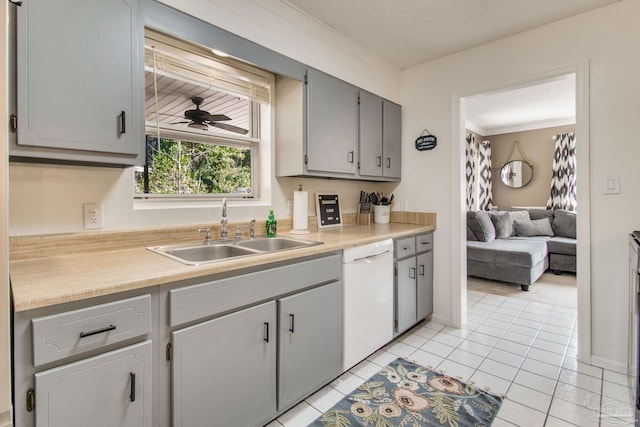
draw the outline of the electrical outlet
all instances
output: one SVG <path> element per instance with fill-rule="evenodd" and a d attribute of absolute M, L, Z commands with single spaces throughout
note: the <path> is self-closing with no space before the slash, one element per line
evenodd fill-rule
<path fill-rule="evenodd" d="M 104 225 L 103 203 L 83 203 L 84 217 L 84 229 L 102 229 Z"/>

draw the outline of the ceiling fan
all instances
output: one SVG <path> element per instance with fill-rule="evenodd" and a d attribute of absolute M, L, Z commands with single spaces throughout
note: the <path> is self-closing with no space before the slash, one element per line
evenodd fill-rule
<path fill-rule="evenodd" d="M 208 129 L 209 125 L 225 130 L 242 134 L 247 134 L 248 130 L 239 127 L 224 123 L 220 123 L 218 122 L 231 120 L 232 119 L 223 114 L 210 114 L 209 112 L 199 109 L 204 100 L 202 97 L 194 96 L 190 99 L 195 105 L 196 109 L 186 110 L 183 117 L 189 121 L 176 122 L 171 124 L 181 124 L 188 123 L 188 127 L 204 130 Z"/>

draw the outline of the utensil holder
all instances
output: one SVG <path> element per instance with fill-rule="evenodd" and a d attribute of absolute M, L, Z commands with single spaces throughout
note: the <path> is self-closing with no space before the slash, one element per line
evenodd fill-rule
<path fill-rule="evenodd" d="M 390 219 L 390 205 L 374 205 L 374 222 L 378 224 L 388 224 Z"/>

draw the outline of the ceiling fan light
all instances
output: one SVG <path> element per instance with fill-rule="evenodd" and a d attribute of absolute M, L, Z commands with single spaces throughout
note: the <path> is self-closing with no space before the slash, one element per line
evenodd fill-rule
<path fill-rule="evenodd" d="M 208 128 L 208 127 L 206 124 L 202 123 L 191 122 L 193 123 L 189 123 L 188 126 L 189 128 L 193 128 L 203 130 L 207 130 Z"/>

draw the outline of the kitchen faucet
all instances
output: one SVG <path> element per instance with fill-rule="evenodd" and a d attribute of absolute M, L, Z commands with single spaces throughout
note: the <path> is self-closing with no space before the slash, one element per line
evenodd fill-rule
<path fill-rule="evenodd" d="M 226 240 L 228 239 L 227 228 L 228 219 L 227 218 L 227 202 L 226 198 L 223 198 L 222 205 L 222 218 L 220 222 L 221 222 L 221 231 L 220 229 L 221 240 Z"/>

